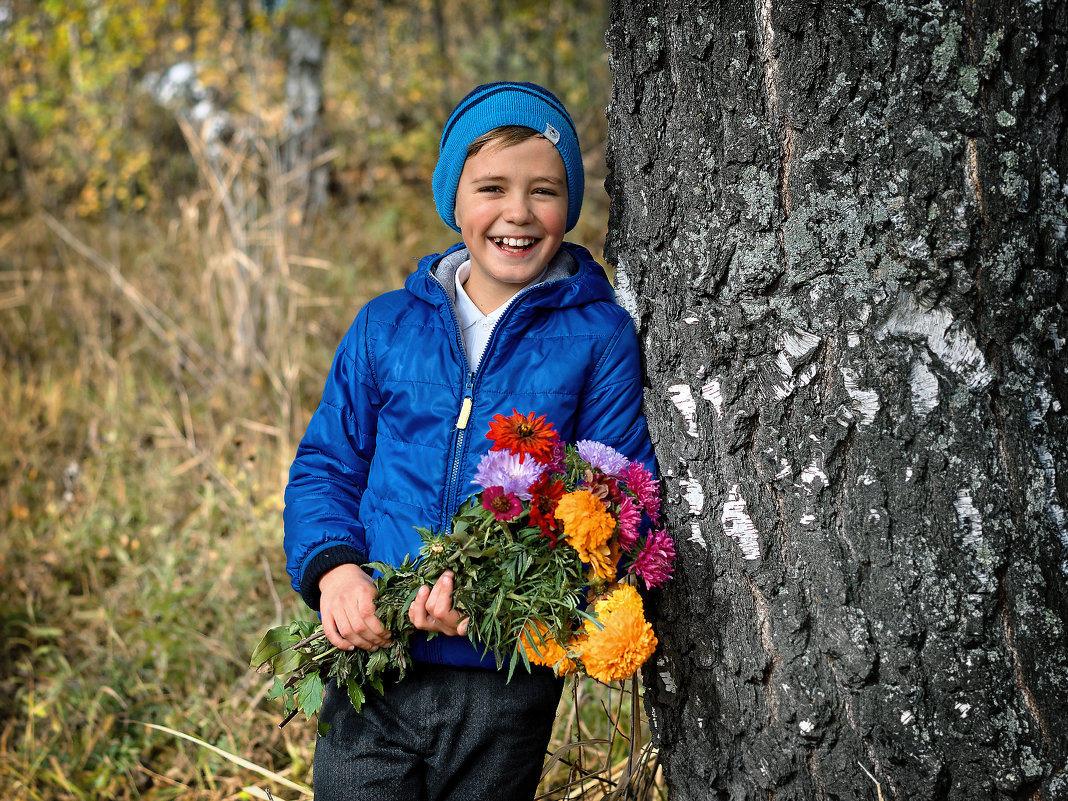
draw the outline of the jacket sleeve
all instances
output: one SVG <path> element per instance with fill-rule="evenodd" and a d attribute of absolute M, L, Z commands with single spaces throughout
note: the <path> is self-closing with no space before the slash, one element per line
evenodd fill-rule
<path fill-rule="evenodd" d="M 360 521 L 360 506 L 374 449 L 380 401 L 367 348 L 367 310 L 366 306 L 341 342 L 326 381 L 322 399 L 297 450 L 285 492 L 284 527 L 284 545 L 292 586 L 312 609 L 319 609 L 319 578 L 329 570 L 344 563 L 365 564 L 368 552 L 364 529 Z"/>
<path fill-rule="evenodd" d="M 655 476 L 657 472 L 647 424 L 642 410 L 643 388 L 638 338 L 630 317 L 621 310 L 619 321 L 586 386 L 580 407 L 576 430 L 577 438 L 596 440 L 614 448 L 631 460 L 641 462 Z"/>

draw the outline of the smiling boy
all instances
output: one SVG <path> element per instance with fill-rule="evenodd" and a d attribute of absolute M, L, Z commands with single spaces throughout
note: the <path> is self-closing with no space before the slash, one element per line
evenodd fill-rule
<path fill-rule="evenodd" d="M 511 139 L 524 138 L 514 145 L 497 139 L 481 143 L 466 160 L 457 188 L 454 215 L 470 257 L 469 277 L 461 286 L 480 311 L 487 314 L 502 306 L 518 292 L 541 276 L 550 259 L 559 250 L 565 231 L 568 201 L 567 179 L 562 160 L 551 142 L 531 129 L 515 126 Z"/>
<path fill-rule="evenodd" d="M 595 439 L 652 468 L 653 458 L 644 416 L 637 339 L 630 318 L 614 301 L 610 283 L 587 251 L 562 239 L 578 220 L 584 184 L 581 154 L 572 120 L 557 97 L 533 83 L 495 83 L 478 87 L 456 106 L 443 131 L 433 187 L 438 214 L 464 239 L 443 254 L 425 257 L 402 289 L 376 298 L 362 309 L 338 349 L 321 401 L 297 452 L 286 493 L 285 546 L 293 585 L 312 609 L 319 609 L 327 637 L 337 647 L 373 650 L 389 645 L 389 634 L 375 615 L 373 581 L 359 566 L 373 560 L 398 565 L 422 545 L 416 526 L 443 532 L 460 505 L 478 489 L 471 481 L 490 443 L 483 435 L 494 415 L 515 410 L 546 415 L 566 441 Z M 562 686 L 551 670 L 517 671 L 509 683 L 494 658 L 466 638 L 466 624 L 451 606 L 453 576 L 447 571 L 432 588 L 423 588 L 408 609 L 412 623 L 425 634 L 412 643 L 413 667 L 405 678 L 370 696 L 357 714 L 344 693 L 331 683 L 320 716 L 330 730 L 317 740 L 313 777 L 317 799 L 532 799 Z"/>

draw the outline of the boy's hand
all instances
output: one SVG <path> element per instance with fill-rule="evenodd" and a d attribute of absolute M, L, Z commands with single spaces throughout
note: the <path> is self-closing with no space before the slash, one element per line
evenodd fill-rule
<path fill-rule="evenodd" d="M 377 595 L 377 590 L 372 579 L 356 564 L 344 564 L 330 570 L 320 578 L 319 585 L 321 594 L 320 611 L 324 631 L 328 640 L 337 648 L 348 651 L 358 648 L 371 651 L 390 646 L 390 634 L 376 616 L 374 601 Z"/>
<path fill-rule="evenodd" d="M 425 586 L 420 588 L 408 611 L 409 618 L 415 627 L 420 630 L 440 632 L 449 635 L 465 635 L 468 629 L 470 619 L 466 617 L 461 618 L 461 614 L 453 608 L 452 597 L 454 573 L 448 569 L 441 575 L 432 588 Z"/>

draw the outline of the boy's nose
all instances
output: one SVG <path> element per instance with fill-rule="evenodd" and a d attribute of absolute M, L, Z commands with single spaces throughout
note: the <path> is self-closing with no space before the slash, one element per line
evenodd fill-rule
<path fill-rule="evenodd" d="M 515 193 L 509 197 L 505 210 L 505 218 L 510 222 L 523 223 L 528 221 L 531 217 L 531 210 L 529 202 L 525 194 Z"/>

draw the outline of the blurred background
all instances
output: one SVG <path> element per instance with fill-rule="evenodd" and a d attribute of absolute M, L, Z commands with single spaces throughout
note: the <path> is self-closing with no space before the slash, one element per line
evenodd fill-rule
<path fill-rule="evenodd" d="M 600 258 L 608 210 L 603 188 L 605 119 L 611 79 L 604 40 L 608 2 L 413 0 L 346 2 L 261 0 L 0 0 L 0 604 L 0 788 L 5 799 L 249 798 L 297 798 L 299 791 L 259 775 L 256 768 L 307 785 L 314 730 L 300 718 L 278 731 L 279 707 L 263 698 L 270 680 L 247 670 L 249 652 L 265 628 L 308 613 L 288 586 L 281 546 L 281 496 L 289 463 L 318 396 L 333 351 L 361 304 L 401 284 L 419 256 L 446 248 L 457 238 L 436 216 L 429 187 L 441 126 L 454 104 L 477 83 L 503 79 L 536 81 L 556 91 L 573 113 L 585 152 L 588 185 L 582 221 L 571 236 Z M 557 745 L 587 736 L 582 721 L 631 704 L 624 691 L 577 686 L 560 716 Z M 578 753 L 569 753 L 545 788 L 566 783 Z M 605 765 L 617 765 L 626 743 L 603 755 Z"/>

